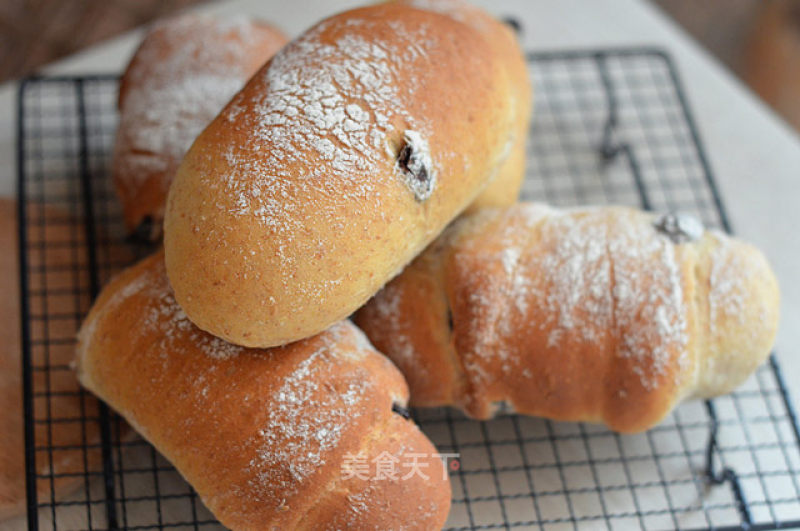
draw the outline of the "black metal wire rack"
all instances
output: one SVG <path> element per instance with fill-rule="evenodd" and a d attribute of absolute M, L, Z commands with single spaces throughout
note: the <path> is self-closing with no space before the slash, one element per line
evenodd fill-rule
<path fill-rule="evenodd" d="M 109 180 L 108 163 L 116 126 L 116 76 L 34 78 L 23 82 L 19 94 L 19 215 L 23 324 L 28 523 L 31 529 L 109 529 L 218 528 L 218 524 L 172 467 L 147 444 L 129 435 L 123 422 L 76 386 L 68 365 L 79 323 L 102 284 L 137 254 L 125 241 L 118 207 Z M 441 451 L 461 454 L 451 473 L 454 496 L 449 529 L 640 529 L 710 528 L 767 529 L 800 526 L 800 434 L 775 357 L 735 393 L 712 402 L 683 404 L 660 425 L 641 435 L 621 436 L 594 425 L 552 422 L 508 414 L 488 422 L 471 421 L 448 409 L 415 411 L 415 417 Z M 696 213 L 708 226 L 730 229 L 672 60 L 659 50 L 621 49 L 530 54 L 529 59 L 536 87 L 536 113 L 529 144 L 528 172 L 522 196 L 561 205 L 611 203 Z M 56 492 L 61 482 L 75 482 L 76 490 L 62 498 Z M 51 463 L 72 457 L 71 465 L 54 473 Z M 63 400 L 72 400 L 72 410 L 60 407 Z"/>

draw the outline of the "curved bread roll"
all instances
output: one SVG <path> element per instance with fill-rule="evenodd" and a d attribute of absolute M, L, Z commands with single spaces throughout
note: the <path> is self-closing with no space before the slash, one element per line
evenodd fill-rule
<path fill-rule="evenodd" d="M 404 408 L 409 393 L 401 375 L 387 359 L 375 351 L 356 327 L 345 320 L 313 338 L 270 350 L 250 350 L 235 346 L 196 329 L 187 319 L 174 300 L 166 278 L 161 252 L 125 271 L 103 290 L 80 330 L 77 365 L 80 382 L 119 412 L 179 470 L 222 524 L 233 529 L 439 529 L 449 510 L 450 490 L 446 472 L 431 443 L 413 423 L 392 410 Z M 396 480 L 379 479 L 376 469 L 379 461 L 395 460 Z M 423 474 L 401 479 L 411 471 L 414 458 Z M 370 470 L 348 469 L 361 461 Z"/>
<path fill-rule="evenodd" d="M 156 239 L 160 237 L 165 203 L 169 186 L 181 160 L 195 138 L 244 84 L 287 40 L 281 32 L 266 24 L 240 17 L 226 19 L 205 15 L 187 14 L 157 23 L 147 35 L 132 58 L 122 78 L 119 92 L 120 125 L 113 154 L 112 173 L 122 203 L 127 229 L 141 238 Z"/>
<path fill-rule="evenodd" d="M 515 101 L 523 93 L 512 70 L 525 67 L 521 53 L 501 54 L 487 36 L 511 30 L 486 16 L 485 22 L 499 28 L 482 32 L 452 16 L 395 3 L 386 3 L 342 13 L 322 22 L 282 49 L 241 91 L 195 142 L 181 165 L 169 195 L 164 227 L 167 271 L 178 301 L 196 326 L 237 344 L 262 347 L 282 344 L 315 334 L 358 308 L 434 238 L 444 226 L 477 197 L 510 156 L 518 136 L 520 115 L 529 104 Z"/>
<path fill-rule="evenodd" d="M 461 219 L 357 314 L 355 320 L 379 350 L 387 354 L 405 374 L 411 389 L 412 403 L 417 406 L 458 405 L 473 417 L 488 418 L 503 401 L 517 412 L 560 420 L 602 421 L 615 430 L 634 433 L 658 423 L 682 398 L 709 397 L 728 392 L 740 383 L 767 357 L 775 337 L 778 318 L 778 285 L 766 261 L 755 248 L 679 216 L 660 217 L 628 208 L 558 210 L 535 204 L 522 204 L 506 209 L 492 209 Z"/>

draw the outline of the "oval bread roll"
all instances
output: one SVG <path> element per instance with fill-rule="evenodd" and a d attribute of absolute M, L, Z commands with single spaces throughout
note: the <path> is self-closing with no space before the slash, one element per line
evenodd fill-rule
<path fill-rule="evenodd" d="M 489 418 L 502 402 L 519 413 L 561 420 L 603 422 L 616 431 L 635 432 L 654 426 L 684 398 L 708 398 L 733 390 L 765 360 L 773 344 L 777 329 L 779 301 L 777 282 L 763 255 L 753 247 L 717 231 L 706 231 L 689 217 L 657 216 L 628 208 L 596 208 L 561 210 L 535 204 L 521 204 L 505 209 L 490 209 L 461 219 L 355 315 L 355 320 L 375 345 L 396 363 L 408 380 L 414 406 L 456 405 L 474 418 Z"/>
<path fill-rule="evenodd" d="M 482 21 L 496 29 L 481 31 L 456 17 L 397 3 L 385 3 L 343 13 L 321 22 L 284 48 L 251 80 L 195 142 L 180 167 L 169 194 L 164 228 L 167 272 L 179 303 L 196 326 L 234 343 L 254 347 L 281 345 L 319 332 L 357 309 L 421 250 L 496 177 L 513 152 L 521 130 L 520 117 L 530 106 L 528 90 L 517 86 L 528 81 L 517 74 L 525 65 L 520 52 L 499 53 L 510 46 L 490 43 L 490 35 L 511 30 L 487 16 Z"/>
<path fill-rule="evenodd" d="M 447 516 L 450 502 L 450 486 L 445 469 L 432 444 L 413 423 L 402 416 L 408 397 L 408 388 L 396 367 L 371 347 L 362 333 L 346 320 L 315 336 L 286 346 L 267 350 L 246 349 L 229 344 L 194 327 L 174 300 L 166 276 L 161 252 L 124 271 L 102 291 L 79 332 L 77 367 L 80 382 L 125 417 L 134 428 L 172 462 L 222 524 L 233 529 L 440 529 Z M 380 477 L 379 462 L 394 463 L 394 476 Z"/>
<path fill-rule="evenodd" d="M 169 186 L 184 155 L 197 135 L 205 128 L 246 81 L 288 40 L 280 31 L 263 22 L 250 20 L 242 16 L 225 18 L 196 14 L 185 14 L 156 23 L 146 36 L 132 58 L 121 80 L 119 96 L 120 124 L 113 153 L 112 172 L 115 185 L 121 201 L 127 229 L 140 239 L 157 240 L 161 236 L 165 203 Z"/>

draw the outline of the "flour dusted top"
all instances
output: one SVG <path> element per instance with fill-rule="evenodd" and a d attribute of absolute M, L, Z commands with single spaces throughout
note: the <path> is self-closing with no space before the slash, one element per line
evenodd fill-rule
<path fill-rule="evenodd" d="M 342 365 L 337 357 L 335 341 L 331 340 L 344 332 L 345 325 L 335 325 L 318 350 L 297 364 L 273 395 L 265 420 L 255 439 L 256 454 L 248 464 L 260 490 L 273 489 L 276 484 L 282 484 L 286 494 L 293 494 L 301 483 L 327 463 L 344 433 L 351 424 L 351 418 L 361 413 L 360 404 L 366 395 L 371 393 L 372 383 L 364 369 L 351 368 L 352 373 L 345 378 L 337 392 L 331 392 L 327 385 L 332 385 L 330 374 L 331 366 Z"/>
<path fill-rule="evenodd" d="M 362 333 L 347 323 L 338 323 L 316 339 L 319 346 L 313 353 L 298 363 L 271 395 L 263 426 L 252 442 L 258 449 L 248 466 L 259 484 L 256 488 L 261 491 L 272 489 L 277 481 L 291 480 L 281 487 L 291 490 L 291 483 L 299 484 L 326 462 L 327 454 L 335 448 L 343 429 L 347 427 L 349 419 L 360 414 L 357 405 L 373 386 L 366 371 L 354 368 L 341 392 L 332 393 L 325 383 L 332 368 L 347 363 L 360 363 L 372 348 Z M 197 398 L 203 400 L 219 377 L 217 363 L 241 356 L 276 357 L 281 355 L 281 350 L 248 349 L 228 343 L 197 328 L 188 319 L 175 300 L 168 282 L 162 259 L 153 268 L 146 270 L 117 293 L 109 306 L 118 306 L 131 297 L 143 297 L 146 302 L 140 329 L 131 332 L 154 337 L 166 371 L 170 357 L 193 357 L 197 351 L 214 360 L 205 370 L 198 370 L 194 378 Z M 347 348 L 341 348 L 340 342 L 352 344 L 356 347 L 351 354 Z M 200 408 L 208 407 L 198 402 Z"/>
<path fill-rule="evenodd" d="M 294 273 L 304 266 L 304 257 L 324 257 L 355 244 L 342 236 L 350 230 L 367 231 L 376 228 L 358 226 L 365 215 L 379 217 L 384 224 L 392 221 L 383 205 L 398 194 L 425 201 L 435 187 L 436 165 L 426 139 L 431 130 L 427 118 L 412 116 L 407 110 L 408 99 L 417 89 L 416 85 L 401 91 L 402 82 L 414 77 L 414 72 L 437 44 L 426 24 L 412 26 L 396 20 L 379 22 L 367 17 L 349 19 L 344 27 L 330 32 L 331 21 L 323 22 L 282 49 L 222 113 L 230 135 L 220 139 L 224 173 L 205 173 L 199 177 L 211 191 L 214 209 L 235 220 L 254 222 L 258 228 L 246 247 L 231 248 L 243 265 L 241 276 L 259 282 L 267 272 L 274 278 L 290 278 L 279 292 L 265 298 L 268 304 L 282 297 L 293 301 L 290 308 L 275 317 L 288 322 L 294 314 L 306 311 L 304 300 L 320 301 L 341 287 L 342 277 L 306 282 Z M 203 235 L 215 245 L 225 246 L 241 237 L 228 224 Z M 404 145 L 413 150 L 403 165 L 399 159 Z M 332 230 L 337 236 L 308 237 L 324 230 Z M 262 260 L 275 254 L 278 262 L 265 267 Z M 291 290 L 301 293 L 301 298 L 287 295 Z M 207 158 L 209 164 L 220 165 L 216 158 Z M 350 269 L 343 274 L 356 276 L 358 272 Z M 365 298 L 369 292 L 350 294 Z M 383 176 L 390 167 L 389 183 Z"/>
<path fill-rule="evenodd" d="M 283 44 L 282 35 L 241 16 L 222 18 L 192 14 L 157 22 L 145 39 L 125 75 L 122 87 L 120 137 L 116 149 L 117 163 L 130 181 L 122 184 L 134 188 L 154 173 L 165 172 L 163 186 L 167 186 L 182 157 L 196 137 L 240 88 L 257 67 Z"/>
<path fill-rule="evenodd" d="M 376 515 L 403 528 L 440 528 L 449 499 L 448 484 L 439 461 L 431 457 L 426 469 L 431 480 L 411 479 L 401 485 L 408 498 L 396 496 L 401 478 L 373 481 L 372 476 L 342 478 L 349 455 L 379 456 L 384 449 L 394 456 L 432 456 L 436 450 L 411 422 L 399 415 L 408 402 L 408 392 L 400 373 L 371 347 L 361 331 L 345 320 L 319 334 L 283 347 L 262 350 L 231 347 L 233 351 L 220 352 L 218 340 L 191 326 L 173 300 L 163 265 L 163 253 L 156 253 L 122 273 L 103 290 L 80 332 L 77 367 L 82 384 L 114 408 L 176 467 L 222 524 L 232 529 L 337 527 L 326 524 L 344 518 L 360 529 Z M 397 504 L 420 509 L 404 517 Z"/>
<path fill-rule="evenodd" d="M 196 350 L 214 359 L 222 360 L 232 358 L 242 353 L 245 349 L 204 332 L 193 325 L 176 301 L 169 285 L 162 259 L 157 266 L 121 291 L 119 296 L 126 297 L 136 294 L 147 297 L 149 303 L 139 333 L 156 334 L 158 346 L 165 355 L 190 355 Z"/>
<path fill-rule="evenodd" d="M 357 324 L 405 373 L 417 406 L 457 405 L 474 418 L 491 418 L 504 404 L 519 413 L 561 420 L 604 422 L 613 429 L 626 432 L 642 431 L 659 422 L 682 398 L 709 398 L 729 391 L 748 377 L 769 352 L 777 329 L 778 288 L 765 257 L 749 245 L 718 232 L 700 230 L 696 224 L 623 207 L 558 209 L 539 204 L 524 203 L 501 209 L 486 209 L 455 221 L 445 233 L 354 317 Z"/>
<path fill-rule="evenodd" d="M 278 514 L 301 502 L 294 497 L 302 493 L 318 496 L 327 481 L 338 477 L 343 445 L 355 454 L 361 449 L 360 438 L 370 436 L 379 411 L 388 418 L 393 403 L 407 404 L 407 395 L 400 376 L 387 360 L 378 355 L 358 329 L 348 322 L 337 323 L 321 334 L 289 346 L 270 349 L 248 349 L 232 345 L 193 326 L 175 301 L 166 276 L 162 253 L 158 253 L 124 274 L 125 281 L 93 313 L 81 332 L 82 344 L 115 335 L 120 325 L 137 324 L 125 329 L 124 344 L 116 350 L 127 357 L 120 364 L 135 376 L 122 385 L 122 393 L 132 392 L 137 402 L 127 409 L 129 421 L 156 446 L 171 438 L 190 449 L 191 461 L 205 474 L 216 474 L 214 483 L 226 489 L 222 496 L 237 500 L 232 507 L 265 504 Z M 157 408 L 163 415 L 163 424 L 153 427 L 151 403 L 164 401 Z M 226 464 L 224 474 L 202 465 L 217 460 Z M 118 353 L 99 352 L 117 363 Z"/>
<path fill-rule="evenodd" d="M 390 136 L 400 124 L 421 138 L 430 132 L 426 120 L 410 116 L 406 109 L 405 95 L 398 90 L 402 80 L 414 76 L 410 64 L 426 55 L 435 42 L 431 40 L 425 25 L 411 28 L 398 21 L 390 21 L 391 38 L 366 38 L 361 35 L 373 31 L 378 35 L 385 34 L 386 25 L 367 19 L 348 19 L 347 31 L 335 32 L 331 39 L 321 38 L 331 22 L 324 22 L 294 41 L 274 57 L 268 68 L 262 73 L 265 89 L 261 98 L 249 103 L 255 110 L 239 128 L 241 135 L 228 145 L 225 155 L 229 170 L 221 184 L 233 199 L 230 203 L 220 203 L 220 207 L 239 215 L 253 216 L 263 224 L 283 231 L 296 229 L 283 226 L 286 211 L 293 208 L 291 201 L 307 189 L 328 192 L 335 201 L 342 188 L 336 184 L 346 179 L 354 196 L 339 199 L 363 199 L 372 204 L 380 203 L 373 181 L 381 163 L 397 155 Z M 238 95 L 224 114 L 233 123 L 244 110 L 246 92 Z"/>
<path fill-rule="evenodd" d="M 669 374 L 679 386 L 689 369 L 687 308 L 684 298 L 685 283 L 674 244 L 649 223 L 624 210 L 603 209 L 559 210 L 537 205 L 522 205 L 497 218 L 495 226 L 457 250 L 454 263 L 463 265 L 456 275 L 471 289 L 470 330 L 474 347 L 465 357 L 465 368 L 478 381 L 489 382 L 495 378 L 485 367 L 498 366 L 501 374 L 518 370 L 521 353 L 511 354 L 522 348 L 529 357 L 542 348 L 567 353 L 581 345 L 595 345 L 598 352 L 611 347 L 617 356 L 630 360 L 631 369 L 642 387 L 652 392 Z M 521 327 L 534 330 L 545 339 L 542 345 L 519 345 Z M 491 269 L 491 279 L 483 282 L 473 270 L 478 269 L 477 262 L 484 262 L 480 269 Z M 486 250 L 486 241 L 497 241 L 497 247 Z"/>
<path fill-rule="evenodd" d="M 502 170 L 509 140 L 516 136 L 515 92 L 505 71 L 507 58 L 490 45 L 485 35 L 451 17 L 389 1 L 338 14 L 317 24 L 282 49 L 251 79 L 195 141 L 183 161 L 171 186 L 164 227 L 167 270 L 178 301 L 197 326 L 238 344 L 255 347 L 275 346 L 310 336 L 352 313 L 418 254 L 460 212 L 467 208 Z"/>

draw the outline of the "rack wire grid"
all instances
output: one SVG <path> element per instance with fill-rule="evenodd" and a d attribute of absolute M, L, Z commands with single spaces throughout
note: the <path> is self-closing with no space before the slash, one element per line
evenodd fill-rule
<path fill-rule="evenodd" d="M 76 386 L 69 367 L 79 323 L 102 284 L 141 253 L 127 242 L 109 176 L 109 159 L 116 127 L 117 76 L 30 78 L 19 91 L 19 216 L 22 296 L 28 522 L 31 529 L 112 529 L 215 528 L 219 525 L 169 463 L 145 442 L 127 434 L 125 423 Z M 449 409 L 417 410 L 413 415 L 442 452 L 459 452 L 458 467 L 451 466 L 453 500 L 448 529 L 638 529 L 711 528 L 770 529 L 800 525 L 800 435 L 775 357 L 734 393 L 710 402 L 687 402 L 656 427 L 639 435 L 620 436 L 596 425 L 555 422 L 508 414 L 487 422 L 469 420 Z M 693 212 L 709 226 L 730 229 L 673 63 L 666 54 L 649 48 L 536 53 L 528 55 L 536 94 L 536 114 L 531 129 L 524 197 L 560 205 L 616 203 L 652 209 Z M 55 489 L 70 481 L 76 484 L 73 493 L 60 498 Z M 71 468 L 54 473 L 51 463 L 71 459 Z M 73 401 L 72 415 L 59 405 L 65 400 Z"/>

